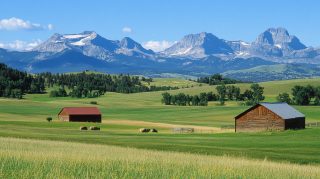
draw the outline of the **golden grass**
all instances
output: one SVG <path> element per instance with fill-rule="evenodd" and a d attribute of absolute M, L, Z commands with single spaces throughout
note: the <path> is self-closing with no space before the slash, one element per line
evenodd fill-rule
<path fill-rule="evenodd" d="M 0 178 L 318 178 L 320 175 L 320 166 L 304 165 L 285 163 L 278 163 L 265 160 L 261 161 L 257 160 L 250 160 L 243 158 L 234 158 L 226 156 L 221 157 L 182 153 L 157 151 L 128 148 L 101 145 L 83 144 L 67 142 L 47 141 L 7 138 L 0 138 Z"/>

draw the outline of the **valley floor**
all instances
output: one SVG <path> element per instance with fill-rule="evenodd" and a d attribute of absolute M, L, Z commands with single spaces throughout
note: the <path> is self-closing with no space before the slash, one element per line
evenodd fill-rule
<path fill-rule="evenodd" d="M 245 133 L 234 133 L 232 129 L 221 129 L 221 127 L 234 125 L 234 116 L 248 108 L 234 101 L 227 102 L 225 106 L 220 106 L 211 101 L 207 107 L 193 106 L 166 106 L 161 103 L 161 91 L 131 94 L 108 93 L 102 97 L 90 99 L 60 98 L 51 98 L 46 94 L 27 94 L 23 100 L 8 99 L 0 98 L 0 178 L 69 178 L 73 176 L 77 178 L 101 178 L 105 177 L 122 178 L 186 178 L 212 177 L 231 178 L 316 178 L 320 171 L 320 157 L 319 153 L 320 145 L 320 127 L 308 128 L 304 130 L 277 132 Z M 71 123 L 59 121 L 56 116 L 61 108 L 73 106 L 91 106 L 90 101 L 96 101 L 103 116 L 102 124 L 84 123 Z M 266 101 L 272 102 L 279 93 L 289 92 L 294 84 L 320 84 L 320 79 L 310 79 L 308 80 L 295 80 L 261 83 L 265 88 Z M 320 122 L 320 106 L 293 106 L 306 115 L 307 122 Z M 215 91 L 215 87 L 206 85 L 196 86 L 170 91 L 174 94 L 181 92 L 188 94 L 198 94 L 202 92 Z M 193 134 L 177 134 L 172 132 L 173 127 L 193 127 L 197 131 Z M 153 134 L 141 134 L 138 129 L 143 127 L 154 128 L 158 129 L 159 133 Z M 79 126 L 89 126 L 96 125 L 100 127 L 102 131 L 79 131 Z M 248 88 L 250 84 L 236 84 L 243 90 Z M 45 120 L 49 115 L 55 119 L 50 123 Z M 154 82 L 161 86 L 161 80 Z"/>

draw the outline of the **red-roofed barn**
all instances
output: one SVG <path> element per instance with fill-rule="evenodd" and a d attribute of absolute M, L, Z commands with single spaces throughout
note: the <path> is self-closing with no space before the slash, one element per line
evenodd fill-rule
<path fill-rule="evenodd" d="M 59 112 L 58 116 L 60 120 L 72 122 L 97 122 L 101 123 L 101 113 L 97 107 L 65 107 Z"/>

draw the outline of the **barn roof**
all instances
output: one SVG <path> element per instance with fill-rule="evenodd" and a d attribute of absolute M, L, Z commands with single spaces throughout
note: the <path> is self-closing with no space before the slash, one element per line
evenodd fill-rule
<path fill-rule="evenodd" d="M 296 118 L 305 117 L 304 114 L 303 114 L 297 110 L 286 103 L 260 103 L 250 108 L 237 116 L 235 117 L 237 118 L 246 113 L 252 109 L 259 105 L 263 106 L 273 112 L 279 116 L 284 119 L 291 119 Z"/>
<path fill-rule="evenodd" d="M 99 115 L 101 114 L 100 110 L 96 107 L 64 107 L 59 113 L 59 114 L 63 111 L 64 111 L 70 115 Z"/>
<path fill-rule="evenodd" d="M 297 110 L 286 103 L 261 103 L 259 104 L 265 107 L 278 115 L 282 118 L 285 119 L 290 119 L 294 118 L 305 117 L 304 114 L 301 113 Z"/>

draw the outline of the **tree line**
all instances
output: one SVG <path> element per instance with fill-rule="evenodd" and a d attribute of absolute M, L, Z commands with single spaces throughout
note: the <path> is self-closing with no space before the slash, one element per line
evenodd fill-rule
<path fill-rule="evenodd" d="M 48 87 L 49 88 L 57 87 L 59 88 L 50 92 L 50 97 L 61 97 L 68 96 L 80 98 L 83 97 L 97 97 L 104 94 L 106 92 L 131 93 L 154 91 L 169 90 L 178 89 L 178 87 L 164 86 L 146 86 L 143 82 L 149 83 L 153 81 L 151 78 L 140 77 L 121 74 L 120 75 L 100 74 L 93 73 L 89 74 L 84 72 L 71 74 L 55 74 L 47 72 L 45 73 L 34 74 L 34 75 L 14 69 L 8 67 L 4 64 L 0 64 L 0 97 L 18 98 L 22 98 L 25 93 L 44 93 Z"/>
<path fill-rule="evenodd" d="M 38 76 L 34 76 L 25 72 L 22 72 L 18 70 L 7 67 L 5 64 L 0 63 L 0 97 L 16 98 L 21 99 L 25 93 L 41 93 L 45 92 L 44 79 Z"/>
<path fill-rule="evenodd" d="M 320 86 L 317 86 L 317 87 L 309 85 L 305 86 L 295 85 L 291 90 L 292 99 L 288 93 L 281 93 L 277 96 L 277 100 L 280 102 L 285 102 L 289 104 L 302 105 L 309 105 L 311 104 L 316 105 L 320 105 Z"/>
<path fill-rule="evenodd" d="M 182 93 L 180 93 L 176 95 L 171 95 L 171 94 L 167 92 L 163 92 L 165 93 L 162 93 L 162 103 L 164 103 L 166 105 L 170 105 L 189 106 L 206 106 L 208 105 L 208 101 L 211 101 L 216 100 L 215 94 L 211 93 L 213 92 L 207 93 L 201 93 L 198 95 L 190 95 Z"/>
<path fill-rule="evenodd" d="M 257 84 L 252 84 L 249 89 L 245 90 L 244 93 L 241 93 L 240 88 L 236 86 L 232 85 L 227 85 L 223 84 L 217 86 L 216 89 L 217 93 L 209 92 L 207 93 L 203 92 L 198 95 L 191 95 L 180 93 L 173 95 L 167 92 L 162 93 L 162 97 L 161 102 L 166 105 L 192 106 L 207 106 L 209 101 L 219 101 L 220 105 L 224 105 L 226 101 L 243 101 L 245 105 L 253 105 L 258 103 L 266 98 L 263 96 L 264 88 Z"/>
<path fill-rule="evenodd" d="M 205 77 L 201 77 L 196 80 L 196 82 L 201 83 L 205 83 L 211 85 L 215 85 L 230 84 L 241 83 L 242 81 L 237 80 L 229 78 L 224 77 L 220 74 L 216 74 L 209 76 Z"/>
<path fill-rule="evenodd" d="M 60 89 L 51 91 L 49 96 L 56 97 L 60 97 L 69 96 L 79 98 L 85 97 L 91 98 L 101 96 L 107 92 L 128 93 L 133 93 L 154 91 L 171 90 L 178 89 L 178 87 L 164 86 L 147 86 L 142 83 L 142 81 L 149 83 L 152 82 L 152 79 L 143 77 L 133 76 L 120 74 L 121 75 L 97 74 L 89 74 L 82 72 L 83 73 L 71 74 L 58 74 L 44 73 L 39 75 L 44 77 L 48 82 L 48 87 L 52 87 L 56 85 L 60 86 Z M 65 88 L 70 90 L 69 94 L 67 94 Z"/>

